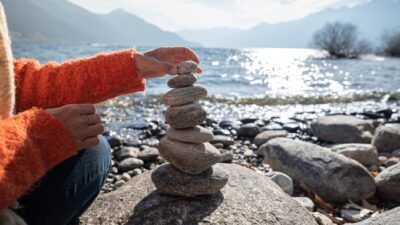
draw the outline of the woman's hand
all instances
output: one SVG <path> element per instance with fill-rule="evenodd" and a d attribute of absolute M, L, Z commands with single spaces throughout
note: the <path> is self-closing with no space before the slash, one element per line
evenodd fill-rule
<path fill-rule="evenodd" d="M 91 104 L 72 104 L 70 105 L 66 105 L 58 108 L 46 109 L 47 112 L 58 119 L 62 121 L 66 130 L 79 150 L 90 147 L 98 145 L 100 142 L 98 136 L 104 132 L 104 127 L 102 123 L 101 119 L 99 115 L 95 113 L 95 106 Z"/>
<path fill-rule="evenodd" d="M 4 209 L 4 210 L 0 212 L 0 225 L 26 225 L 26 224 L 22 218 L 18 216 L 15 212 L 10 209 Z"/>
<path fill-rule="evenodd" d="M 182 47 L 163 47 L 141 53 L 137 53 L 135 56 L 135 64 L 140 76 L 146 79 L 160 77 L 166 74 L 173 75 L 177 73 L 175 66 L 180 63 L 184 61 L 192 60 L 198 64 L 200 64 L 200 61 L 197 55 L 190 48 Z M 199 67 L 196 73 L 201 73 L 202 71 Z"/>

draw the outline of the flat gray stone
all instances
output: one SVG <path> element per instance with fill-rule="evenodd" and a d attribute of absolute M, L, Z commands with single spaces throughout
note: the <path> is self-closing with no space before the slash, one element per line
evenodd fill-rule
<path fill-rule="evenodd" d="M 312 214 L 317 222 L 318 222 L 319 225 L 335 225 L 330 218 L 329 218 L 323 214 L 318 212 L 312 212 Z"/>
<path fill-rule="evenodd" d="M 304 207 L 309 211 L 312 212 L 314 211 L 315 204 L 314 203 L 310 198 L 306 197 L 295 197 L 293 198 L 297 201 Z"/>
<path fill-rule="evenodd" d="M 156 160 L 159 155 L 159 153 L 158 149 L 153 147 L 148 147 L 150 148 L 145 148 L 144 150 L 140 151 L 137 157 L 145 162 L 151 162 Z"/>
<path fill-rule="evenodd" d="M 256 124 L 252 123 L 248 123 L 241 126 L 238 131 L 238 136 L 247 137 L 253 138 L 261 132 L 261 129 Z"/>
<path fill-rule="evenodd" d="M 213 165 L 219 162 L 221 155 L 218 149 L 217 149 L 209 143 L 187 143 L 174 141 L 166 137 L 161 139 L 159 146 L 159 151 L 162 157 L 176 167 L 186 173 L 191 174 L 198 174 L 203 172 Z"/>
<path fill-rule="evenodd" d="M 354 143 L 352 144 L 340 144 L 332 146 L 331 149 L 332 151 L 350 158 L 355 160 L 366 166 L 369 166 L 378 162 L 378 154 L 377 150 L 373 145 L 369 144 L 364 144 Z"/>
<path fill-rule="evenodd" d="M 108 225 L 113 224 L 136 225 L 190 225 L 194 224 L 199 225 L 298 225 L 318 225 L 310 213 L 297 202 L 280 190 L 278 186 L 267 177 L 241 166 L 232 164 L 219 164 L 229 174 L 228 184 L 218 193 L 211 195 L 196 197 L 178 197 L 161 194 L 150 180 L 151 172 L 146 172 L 136 177 L 114 192 L 99 196 L 91 207 L 80 217 L 80 223 L 86 225 Z"/>
<path fill-rule="evenodd" d="M 166 133 L 167 137 L 173 140 L 177 141 L 193 143 L 203 143 L 208 142 L 214 139 L 214 136 L 212 132 L 208 129 L 201 126 L 196 126 L 196 127 L 185 129 L 176 129 L 172 127 L 168 127 L 166 131 Z"/>
<path fill-rule="evenodd" d="M 197 82 L 197 78 L 195 75 L 191 74 L 185 74 L 183 75 L 179 75 L 174 77 L 167 82 L 168 87 L 173 88 L 177 88 L 184 87 L 192 85 Z"/>
<path fill-rule="evenodd" d="M 121 161 L 127 158 L 132 158 L 132 157 L 136 158 L 138 155 L 140 151 L 140 149 L 133 147 L 124 147 L 114 152 L 114 154 L 115 158 L 119 161 Z"/>
<path fill-rule="evenodd" d="M 163 103 L 170 106 L 177 106 L 195 102 L 207 96 L 207 90 L 201 86 L 199 85 L 195 85 L 197 86 L 191 86 L 173 89 L 166 93 L 163 97 Z"/>
<path fill-rule="evenodd" d="M 166 120 L 169 125 L 177 129 L 190 128 L 194 127 L 202 123 L 202 122 L 206 120 L 207 114 L 205 110 L 198 104 L 194 103 L 185 105 L 169 107 L 166 112 Z"/>
<path fill-rule="evenodd" d="M 340 216 L 347 222 L 353 223 L 355 222 L 359 222 L 369 217 L 372 212 L 371 210 L 365 209 L 341 209 L 340 212 Z"/>
<path fill-rule="evenodd" d="M 151 177 L 153 182 L 158 189 L 161 193 L 173 195 L 190 197 L 202 195 L 207 195 L 216 193 L 224 187 L 228 181 L 229 176 L 219 165 L 215 165 L 203 172 L 199 174 L 195 175 L 190 175 L 183 172 L 178 169 L 170 164 L 165 164 L 157 168 L 153 173 Z"/>
<path fill-rule="evenodd" d="M 225 146 L 229 146 L 234 144 L 234 141 L 232 137 L 223 135 L 215 135 L 213 139 L 213 140 L 210 141 L 210 143 L 215 144 L 219 143 Z"/>
<path fill-rule="evenodd" d="M 364 120 L 353 116 L 339 115 L 333 116 L 327 116 L 318 118 L 312 122 L 311 127 L 311 132 L 321 140 L 334 143 L 371 143 L 375 127 L 372 120 Z"/>
<path fill-rule="evenodd" d="M 283 130 L 267 130 L 269 131 L 264 131 L 260 133 L 255 137 L 254 142 L 257 146 L 260 146 L 272 139 L 274 138 L 281 137 L 287 137 L 288 133 L 287 131 Z"/>
<path fill-rule="evenodd" d="M 323 200 L 335 203 L 344 203 L 350 200 L 357 201 L 371 197 L 375 192 L 375 183 L 374 179 L 364 167 L 356 161 L 339 154 L 330 151 L 317 145 L 301 141 L 297 141 L 287 138 L 275 138 L 266 143 L 268 146 L 266 152 L 270 167 L 275 171 L 280 171 L 286 174 L 292 178 L 294 182 L 309 188 L 317 193 Z"/>
<path fill-rule="evenodd" d="M 144 164 L 145 163 L 141 160 L 136 158 L 126 158 L 117 164 L 118 170 L 122 172 L 124 172 L 135 169 L 136 168 L 142 167 Z"/>
<path fill-rule="evenodd" d="M 358 223 L 354 223 L 353 225 L 399 225 L 400 211 L 400 207 L 398 207 L 370 218 Z"/>
<path fill-rule="evenodd" d="M 373 145 L 376 146 L 379 152 L 392 152 L 400 148 L 400 124 L 389 124 L 385 125 L 382 125 L 377 128 L 372 142 Z"/>
<path fill-rule="evenodd" d="M 392 201 L 400 202 L 400 164 L 396 164 L 383 170 L 375 179 L 377 185 L 377 189 L 378 195 L 381 198 L 385 200 Z"/>
<path fill-rule="evenodd" d="M 196 73 L 197 69 L 197 63 L 196 63 L 193 61 L 186 61 L 181 63 L 176 66 L 177 72 L 178 75 L 191 74 Z"/>
<path fill-rule="evenodd" d="M 292 179 L 287 175 L 281 172 L 275 171 L 270 171 L 272 172 L 268 172 L 266 175 L 271 178 L 271 180 L 275 182 L 284 192 L 291 196 L 293 195 L 294 189 L 294 185 Z"/>

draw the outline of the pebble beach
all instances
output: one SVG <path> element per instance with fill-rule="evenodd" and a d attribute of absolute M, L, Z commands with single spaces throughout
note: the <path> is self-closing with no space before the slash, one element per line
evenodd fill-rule
<path fill-rule="evenodd" d="M 308 143 L 313 145 L 305 148 L 306 152 L 314 148 L 320 148 L 336 154 L 359 160 L 360 166 L 349 170 L 365 169 L 369 173 L 364 175 L 373 177 L 370 181 L 379 176 L 386 173 L 388 167 L 394 166 L 399 163 L 400 151 L 378 151 L 376 147 L 371 144 L 371 137 L 362 143 L 354 144 L 339 144 L 322 140 L 313 133 L 311 127 L 317 118 L 342 115 L 358 119 L 362 122 L 367 121 L 374 128 L 384 125 L 400 123 L 400 101 L 393 99 L 389 101 L 371 101 L 310 105 L 290 105 L 268 106 L 230 104 L 200 101 L 200 105 L 208 112 L 207 120 L 200 125 L 214 133 L 214 140 L 210 142 L 221 152 L 221 163 L 236 164 L 247 168 L 255 172 L 271 178 L 288 194 L 300 202 L 316 216 L 325 216 L 335 224 L 339 224 L 359 222 L 400 205 L 394 201 L 390 201 L 360 190 L 359 197 L 353 198 L 354 202 L 342 201 L 340 196 L 328 202 L 321 198 L 332 194 L 330 189 L 321 189 L 320 184 L 326 182 L 329 187 L 332 177 L 324 176 L 315 178 L 315 190 L 310 189 L 309 184 L 306 188 L 296 180 L 297 174 L 288 175 L 284 173 L 276 171 L 272 168 L 265 152 L 265 143 L 275 138 L 284 138 L 300 141 L 299 146 Z M 152 102 L 146 101 L 128 102 L 123 97 L 119 98 L 98 106 L 107 128 L 105 133 L 113 149 L 113 165 L 107 183 L 103 189 L 103 194 L 115 191 L 136 176 L 146 171 L 154 169 L 166 162 L 158 153 L 159 140 L 164 137 L 167 127 L 164 118 L 166 107 L 156 99 Z M 327 173 L 331 176 L 339 172 L 322 171 L 332 169 L 328 167 L 317 168 L 321 174 Z M 343 183 L 352 191 L 358 187 Z M 350 177 L 357 184 L 358 176 Z M 339 126 L 334 132 L 343 132 Z M 128 168 L 121 166 L 125 164 L 129 164 Z M 365 185 L 363 182 L 355 185 Z M 342 182 L 348 182 L 346 178 Z"/>

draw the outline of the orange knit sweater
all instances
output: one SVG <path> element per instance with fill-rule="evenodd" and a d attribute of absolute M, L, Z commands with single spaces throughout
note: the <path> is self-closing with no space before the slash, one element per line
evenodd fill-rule
<path fill-rule="evenodd" d="M 40 108 L 51 108 L 73 103 L 97 103 L 116 96 L 144 90 L 145 81 L 138 77 L 134 61 L 135 50 L 126 50 L 112 53 L 98 55 L 94 57 L 66 62 L 62 64 L 52 63 L 42 66 L 36 61 L 22 59 L 14 62 L 16 91 L 16 109 L 19 114 L 11 118 L 0 121 L 0 210 L 8 206 L 23 194 L 49 170 L 75 153 L 77 149 L 65 130 L 61 121 L 56 119 Z"/>

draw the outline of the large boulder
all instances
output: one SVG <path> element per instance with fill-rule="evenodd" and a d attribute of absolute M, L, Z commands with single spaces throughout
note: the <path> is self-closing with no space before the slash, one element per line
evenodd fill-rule
<path fill-rule="evenodd" d="M 400 216 L 400 207 L 398 207 L 396 208 L 391 210 L 373 217 L 358 223 L 352 224 L 355 225 L 398 225 L 400 224 L 399 220 Z"/>
<path fill-rule="evenodd" d="M 274 225 L 278 224 L 283 225 L 303 224 L 312 225 L 317 225 L 315 219 L 296 201 L 281 191 L 279 187 L 267 177 L 240 166 L 232 164 L 222 164 L 221 166 L 230 176 L 228 183 L 220 192 L 213 195 L 197 197 L 177 197 L 161 194 L 156 189 L 150 178 L 151 172 L 146 172 L 132 180 L 116 191 L 100 196 L 91 207 L 81 218 L 81 224 L 90 225 L 105 225 L 114 224 L 137 225 L 172 225 L 185 224 L 208 225 Z"/>
<path fill-rule="evenodd" d="M 374 146 L 376 146 L 379 152 L 391 152 L 395 150 L 400 149 L 400 124 L 386 124 L 388 125 L 383 125 L 378 127 L 375 132 L 375 135 L 372 142 Z"/>
<path fill-rule="evenodd" d="M 334 143 L 370 143 L 372 139 L 375 127 L 372 120 L 365 120 L 352 116 L 338 115 L 333 116 L 327 116 L 318 118 L 312 122 L 311 127 L 311 132 L 321 140 Z"/>
<path fill-rule="evenodd" d="M 346 156 L 357 161 L 366 166 L 368 166 L 377 163 L 378 159 L 378 154 L 377 150 L 373 145 L 369 144 L 349 143 L 351 144 L 340 144 L 332 146 L 331 149 L 332 151 Z"/>
<path fill-rule="evenodd" d="M 375 192 L 375 182 L 373 178 L 365 168 L 359 163 L 342 155 L 330 151 L 317 145 L 301 141 L 297 141 L 287 138 L 277 138 L 267 142 L 266 153 L 268 157 L 268 162 L 273 170 L 282 172 L 290 176 L 293 180 L 296 183 L 309 188 L 314 191 L 326 201 L 337 203 L 343 203 L 349 200 L 358 201 L 372 196 Z"/>
<path fill-rule="evenodd" d="M 377 186 L 377 190 L 379 197 L 389 201 L 395 201 L 400 202 L 400 163 L 398 163 L 383 170 L 375 179 Z"/>

